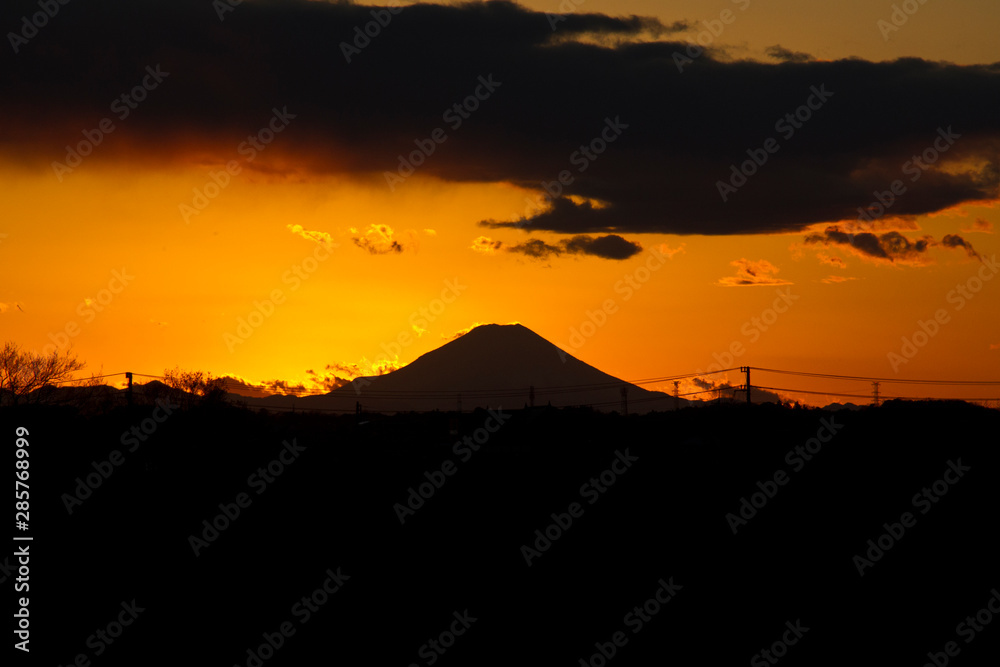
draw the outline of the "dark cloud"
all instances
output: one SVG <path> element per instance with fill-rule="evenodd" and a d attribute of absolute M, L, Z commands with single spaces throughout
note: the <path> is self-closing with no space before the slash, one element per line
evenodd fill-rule
<path fill-rule="evenodd" d="M 960 236 L 953 234 L 947 234 L 941 240 L 941 245 L 950 248 L 963 248 L 970 257 L 978 258 L 979 256 L 978 252 L 974 250 L 971 244 Z"/>
<path fill-rule="evenodd" d="M 504 246 L 505 251 L 517 254 L 522 254 L 528 257 L 539 259 L 544 259 L 550 256 L 562 254 L 560 246 L 549 244 L 539 239 L 530 239 L 526 241 L 512 246 Z"/>
<path fill-rule="evenodd" d="M 577 254 L 585 254 L 610 259 L 623 260 L 638 254 L 643 249 L 640 244 L 627 240 L 616 234 L 597 237 L 592 237 L 584 235 L 578 235 L 566 240 L 561 241 L 566 253 Z"/>
<path fill-rule="evenodd" d="M 553 29 L 549 15 L 504 2 L 408 6 L 379 27 L 368 6 L 298 0 L 241 2 L 220 21 L 212 2 L 95 1 L 67 5 L 15 54 L 10 48 L 0 58 L 0 84 L 8 101 L 0 111 L 6 133 L 0 156 L 47 171 L 106 117 L 116 125 L 79 169 L 110 160 L 146 167 L 166 162 L 215 166 L 237 158 L 259 173 L 344 174 L 384 181 L 440 127 L 448 137 L 416 169 L 417 174 L 455 182 L 505 182 L 535 189 L 560 185 L 549 210 L 527 217 L 523 227 L 566 234 L 625 233 L 735 234 L 801 231 L 811 224 L 851 220 L 899 178 L 908 188 L 892 205 L 891 215 L 917 215 L 997 197 L 1000 174 L 1000 64 L 965 66 L 919 60 L 770 63 L 722 60 L 708 52 L 679 69 L 673 55 L 685 53 L 687 45 L 669 40 L 684 24 L 665 25 L 654 19 L 571 13 Z M 725 202 L 716 185 L 771 136 L 781 147 Z M 148 65 L 170 74 L 121 120 L 109 105 L 142 81 Z M 295 117 L 249 164 L 237 148 L 268 124 L 276 108 Z M 815 86 L 833 94 L 790 138 L 776 128 L 777 121 L 805 105 Z M 905 171 L 950 126 L 960 137 L 925 170 Z M 19 26 L 21 16 L 38 10 L 33 1 L 4 6 L 4 25 Z M 446 111 L 469 99 L 477 105 L 459 124 L 445 120 Z M 626 126 L 612 142 L 601 136 L 610 121 Z M 485 100 L 473 98 L 484 77 L 495 83 Z"/>
<path fill-rule="evenodd" d="M 808 53 L 792 51 L 779 45 L 774 45 L 765 49 L 765 53 L 770 57 L 783 62 L 802 63 L 814 60 L 814 57 Z"/>
<path fill-rule="evenodd" d="M 836 227 L 829 227 L 821 233 L 808 234 L 804 240 L 806 244 L 821 244 L 827 246 L 839 246 L 865 259 L 894 263 L 921 265 L 931 263 L 926 254 L 928 249 L 937 246 L 949 248 L 964 248 L 970 257 L 979 257 L 969 242 L 954 234 L 945 235 L 940 242 L 927 235 L 912 240 L 895 230 L 878 235 L 870 232 L 864 232 L 853 234 L 844 232 Z"/>
<path fill-rule="evenodd" d="M 616 235 L 593 237 L 586 235 L 576 235 L 570 238 L 561 240 L 554 244 L 533 238 L 523 242 L 511 245 L 483 236 L 479 237 L 473 242 L 472 249 L 487 254 L 502 251 L 518 254 L 537 259 L 544 259 L 565 254 L 576 255 L 581 254 L 616 260 L 628 259 L 642 251 L 641 245 Z"/>
<path fill-rule="evenodd" d="M 704 379 L 705 378 L 696 377 L 691 380 L 696 386 L 702 389 L 710 390 L 715 388 L 716 384 L 712 381 Z"/>

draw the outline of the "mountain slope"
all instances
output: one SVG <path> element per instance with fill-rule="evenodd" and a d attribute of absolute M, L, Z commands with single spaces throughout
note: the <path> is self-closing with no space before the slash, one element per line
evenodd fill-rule
<path fill-rule="evenodd" d="M 660 392 L 651 392 L 616 378 L 580 361 L 520 324 L 504 325 L 490 324 L 477 327 L 461 337 L 423 355 L 409 365 L 386 375 L 356 379 L 349 385 L 323 396 L 281 400 L 310 408 L 353 410 L 357 401 L 367 410 L 390 412 L 412 410 L 455 410 L 461 401 L 462 409 L 504 406 L 518 409 L 531 401 L 530 392 L 534 386 L 534 405 L 570 406 L 587 404 L 607 411 L 620 409 L 622 386 L 628 387 L 629 412 L 673 409 L 673 399 Z"/>

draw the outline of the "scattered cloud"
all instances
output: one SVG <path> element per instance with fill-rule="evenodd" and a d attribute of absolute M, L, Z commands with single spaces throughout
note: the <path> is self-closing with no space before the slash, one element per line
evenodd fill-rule
<path fill-rule="evenodd" d="M 620 236 L 612 234 L 604 236 L 594 237 L 586 235 L 576 235 L 550 244 L 540 239 L 533 238 L 523 242 L 511 245 L 481 235 L 473 241 L 472 249 L 483 254 L 493 254 L 500 250 L 537 259 L 546 259 L 553 256 L 568 255 L 586 255 L 615 260 L 623 260 L 642 252 L 642 246 L 638 243 L 626 240 Z M 674 254 L 682 249 L 669 251 Z"/>
<path fill-rule="evenodd" d="M 383 375 L 402 367 L 398 359 L 390 360 L 381 359 L 371 362 L 363 357 L 359 362 L 353 363 L 336 362 L 328 364 L 321 370 L 309 369 L 305 371 L 306 380 L 297 382 L 277 379 L 253 382 L 234 374 L 226 374 L 222 379 L 226 384 L 227 391 L 245 396 L 262 397 L 272 395 L 307 395 L 324 394 L 348 385 L 358 377 Z"/>
<path fill-rule="evenodd" d="M 441 338 L 445 339 L 449 342 L 458 339 L 477 327 L 481 326 L 486 323 L 479 322 L 475 322 L 467 327 L 451 334 L 442 334 Z"/>
<path fill-rule="evenodd" d="M 682 243 L 676 248 L 670 248 L 669 244 L 664 243 L 659 245 L 658 251 L 670 259 L 675 255 L 681 253 L 686 253 L 686 243 Z"/>
<path fill-rule="evenodd" d="M 993 223 L 988 221 L 983 218 L 978 218 L 970 225 L 961 229 L 962 233 L 983 233 L 992 234 L 994 229 Z"/>
<path fill-rule="evenodd" d="M 350 228 L 352 240 L 356 245 L 372 254 L 380 255 L 401 253 L 407 248 L 413 247 L 414 235 L 410 232 L 403 232 L 404 239 L 397 239 L 394 230 L 388 224 L 372 224 L 363 232 L 359 232 L 357 228 Z"/>
<path fill-rule="evenodd" d="M 765 53 L 770 57 L 782 62 L 803 63 L 814 60 L 814 57 L 808 53 L 792 51 L 779 45 L 773 45 L 765 49 Z"/>
<path fill-rule="evenodd" d="M 274 395 L 302 395 L 311 393 L 304 383 L 293 383 L 282 380 L 271 380 L 254 383 L 234 374 L 227 374 L 220 378 L 226 391 L 230 393 L 234 393 L 242 396 L 255 397 L 259 398 Z"/>
<path fill-rule="evenodd" d="M 419 339 L 420 336 L 421 338 L 424 333 L 427 333 L 427 329 L 422 328 L 414 324 L 410 326 L 412 327 L 412 329 L 416 334 Z"/>
<path fill-rule="evenodd" d="M 722 277 L 716 284 L 720 286 L 750 286 L 773 285 L 789 285 L 793 283 L 775 276 L 781 269 L 766 260 L 753 261 L 742 258 L 729 263 L 737 269 L 735 276 Z"/>
<path fill-rule="evenodd" d="M 831 275 L 827 277 L 822 279 L 821 278 L 821 282 L 828 284 L 835 284 L 850 281 L 859 279 L 855 277 L 850 277 L 838 275 Z"/>
<path fill-rule="evenodd" d="M 700 377 L 690 379 L 690 384 L 695 387 L 694 391 L 702 390 L 701 395 L 689 396 L 690 399 L 706 401 L 716 399 L 716 395 L 707 395 L 708 392 L 720 392 L 724 398 L 741 400 L 745 401 L 745 393 L 729 382 L 728 379 L 716 381 L 710 378 Z M 778 394 L 763 389 L 753 388 L 751 392 L 751 400 L 755 403 L 785 403 Z"/>
<path fill-rule="evenodd" d="M 492 239 L 486 236 L 480 236 L 475 239 L 470 247 L 475 251 L 484 254 L 493 254 L 500 250 L 503 245 L 501 241 Z"/>
<path fill-rule="evenodd" d="M 335 247 L 338 245 L 332 241 L 332 237 L 329 233 L 320 231 L 305 230 L 301 225 L 295 224 L 290 224 L 286 226 L 292 233 L 311 241 L 316 242 L 329 247 Z"/>
<path fill-rule="evenodd" d="M 841 231 L 836 225 L 827 228 L 821 233 L 814 233 L 805 237 L 804 242 L 808 244 L 819 244 L 836 247 L 869 261 L 880 263 L 920 266 L 932 263 L 926 252 L 931 248 L 937 246 L 948 248 L 963 248 L 969 256 L 978 257 L 977 253 L 968 242 L 958 235 L 947 234 L 941 241 L 936 241 L 928 235 L 912 240 L 897 231 L 893 231 L 878 235 L 868 232 L 852 234 Z"/>
<path fill-rule="evenodd" d="M 846 263 L 842 258 L 835 256 L 831 256 L 823 252 L 817 253 L 817 258 L 821 263 L 840 268 L 846 268 Z"/>
<path fill-rule="evenodd" d="M 963 248 L 969 257 L 979 258 L 978 252 L 974 250 L 971 244 L 958 235 L 952 234 L 946 234 L 941 240 L 941 245 L 950 248 Z"/>

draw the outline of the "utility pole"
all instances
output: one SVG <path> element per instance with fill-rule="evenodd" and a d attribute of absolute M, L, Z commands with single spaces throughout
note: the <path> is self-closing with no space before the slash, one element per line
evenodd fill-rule
<path fill-rule="evenodd" d="M 751 396 L 750 371 L 750 366 L 745 366 L 740 368 L 741 372 L 745 373 L 746 377 L 745 387 L 746 391 L 746 399 L 747 405 L 752 405 Z"/>
<path fill-rule="evenodd" d="M 627 399 L 628 387 L 624 385 L 621 388 L 621 404 L 622 414 L 626 416 L 628 415 L 628 406 Z"/>
<path fill-rule="evenodd" d="M 535 389 L 532 384 L 529 389 L 529 406 L 534 408 L 535 402 Z"/>
<path fill-rule="evenodd" d="M 132 372 L 126 372 L 125 374 L 127 382 L 127 403 L 130 408 L 133 403 L 133 376 Z"/>
<path fill-rule="evenodd" d="M 880 405 L 879 390 L 879 381 L 872 381 L 873 391 L 873 403 L 876 408 Z"/>
<path fill-rule="evenodd" d="M 679 381 L 673 381 L 674 387 L 674 407 L 675 411 L 679 410 Z"/>

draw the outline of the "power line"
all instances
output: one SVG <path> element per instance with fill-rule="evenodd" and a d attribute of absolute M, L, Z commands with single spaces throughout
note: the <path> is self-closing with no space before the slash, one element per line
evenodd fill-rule
<path fill-rule="evenodd" d="M 85 378 L 69 379 L 53 381 L 48 384 L 61 384 L 73 382 L 84 382 L 111 377 L 114 377 L 120 375 L 124 376 L 126 372 L 120 372 L 118 373 L 106 374 L 98 376 L 93 376 Z"/>
<path fill-rule="evenodd" d="M 967 381 L 888 378 L 840 375 L 761 368 L 757 367 L 750 367 L 754 370 L 766 372 L 831 379 L 853 380 L 871 382 L 875 381 L 889 383 L 916 384 L 959 385 L 978 386 L 1000 386 L 1000 381 Z"/>
<path fill-rule="evenodd" d="M 674 395 L 678 397 L 702 394 L 727 389 L 735 390 L 739 387 L 716 386 L 708 389 L 683 393 L 677 393 L 676 385 L 680 380 L 708 376 L 751 368 L 755 371 L 821 379 L 881 383 L 950 386 L 1000 386 L 1000 381 L 978 381 L 883 378 L 834 374 L 753 367 L 737 367 L 701 373 L 689 373 L 641 379 L 627 383 L 636 386 L 675 382 Z M 483 389 L 463 389 L 460 393 L 482 400 L 518 399 L 528 395 L 533 391 L 536 397 L 588 392 L 622 387 L 622 380 L 605 382 L 541 387 L 536 386 Z M 456 390 L 384 390 L 373 389 L 362 391 L 366 400 L 403 400 L 407 399 L 450 400 L 457 394 Z M 258 388 L 251 385 L 246 388 L 261 391 L 276 391 L 270 396 L 297 397 L 322 396 L 330 394 L 331 390 L 324 388 Z M 865 399 L 871 399 L 870 395 L 864 394 L 771 387 L 755 385 L 759 389 L 811 395 L 819 395 Z M 126 371 L 82 378 L 62 380 L 50 383 L 55 385 L 125 376 Z M 887 396 L 879 394 L 879 401 L 895 399 L 918 400 L 922 397 L 904 396 Z M 635 397 L 631 400 L 636 403 L 662 399 L 668 396 L 655 396 L 646 398 Z M 131 373 L 136 377 L 166 380 L 164 376 L 140 373 Z M 953 400 L 982 401 L 1000 400 L 996 398 L 968 398 L 960 397 Z"/>
<path fill-rule="evenodd" d="M 868 399 L 872 399 L 870 394 L 856 394 L 796 389 L 787 388 L 767 387 L 754 385 L 755 388 L 778 392 L 778 391 L 795 393 Z M 946 398 L 927 396 L 887 396 L 879 394 L 879 399 L 882 401 L 895 399 L 908 400 L 951 400 L 974 401 L 993 401 L 1000 400 L 1000 397 L 977 398 L 955 397 L 944 397 Z"/>

